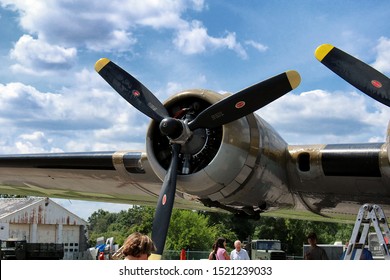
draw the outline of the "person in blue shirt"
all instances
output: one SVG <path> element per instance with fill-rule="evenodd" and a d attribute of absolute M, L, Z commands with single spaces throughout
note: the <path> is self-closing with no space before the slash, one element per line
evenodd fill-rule
<path fill-rule="evenodd" d="M 359 260 L 373 260 L 373 257 L 371 251 L 364 247 L 363 249 Z M 346 252 L 346 251 L 348 248 L 348 242 L 346 245 L 346 248 L 343 253 L 341 257 L 342 261 L 344 259 Z M 351 255 L 351 260 L 354 260 L 356 252 L 356 249 L 354 249 Z M 359 242 L 360 240 L 361 234 L 359 231 L 356 238 L 356 242 Z"/>

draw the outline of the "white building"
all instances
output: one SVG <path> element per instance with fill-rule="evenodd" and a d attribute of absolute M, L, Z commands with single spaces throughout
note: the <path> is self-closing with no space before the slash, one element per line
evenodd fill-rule
<path fill-rule="evenodd" d="M 82 219 L 48 198 L 28 197 L 30 198 L 0 198 L 0 240 L 6 240 L 10 239 L 19 240 L 25 240 L 29 243 L 64 243 L 64 259 L 79 259 L 79 252 L 84 252 L 87 248 L 86 226 L 87 222 Z"/>

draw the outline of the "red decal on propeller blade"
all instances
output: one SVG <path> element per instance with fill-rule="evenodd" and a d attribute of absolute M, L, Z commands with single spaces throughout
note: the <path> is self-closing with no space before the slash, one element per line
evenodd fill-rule
<path fill-rule="evenodd" d="M 245 101 L 240 101 L 235 104 L 235 108 L 239 109 L 245 106 Z"/>
<path fill-rule="evenodd" d="M 162 205 L 165 205 L 167 201 L 167 197 L 165 193 L 162 199 Z"/>
<path fill-rule="evenodd" d="M 137 97 L 141 95 L 139 91 L 135 90 L 133 90 L 132 93 L 135 97 Z"/>
<path fill-rule="evenodd" d="M 372 80 L 371 83 L 374 87 L 379 88 L 383 87 L 382 86 L 382 85 L 379 81 L 375 80 Z"/>

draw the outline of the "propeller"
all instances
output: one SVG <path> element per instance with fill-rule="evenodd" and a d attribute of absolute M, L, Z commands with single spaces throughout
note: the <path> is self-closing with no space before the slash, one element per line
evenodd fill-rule
<path fill-rule="evenodd" d="M 177 168 L 179 156 L 180 146 L 179 144 L 172 144 L 172 157 L 170 165 L 166 175 L 164 179 L 163 183 L 158 200 L 156 211 L 154 218 L 152 230 L 152 239 L 156 246 L 156 252 L 149 258 L 154 259 L 160 259 L 163 253 L 164 245 L 165 243 L 169 225 L 169 221 L 171 216 L 174 200 L 176 190 Z"/>
<path fill-rule="evenodd" d="M 228 97 L 202 111 L 193 121 L 189 123 L 189 129 L 194 130 L 200 127 L 205 128 L 214 128 L 238 119 L 245 116 L 270 103 L 298 86 L 300 82 L 300 77 L 298 72 L 290 70 L 244 89 L 235 94 Z"/>
<path fill-rule="evenodd" d="M 131 75 L 117 65 L 106 58 L 102 58 L 95 63 L 95 70 L 105 79 L 107 83 L 111 85 L 123 98 L 140 111 L 154 120 L 160 122 L 164 118 L 169 116 L 168 112 L 161 102 L 141 83 Z"/>
<path fill-rule="evenodd" d="M 332 45 L 328 44 L 323 44 L 318 47 L 315 52 L 315 57 L 323 64 L 339 76 L 364 93 L 384 104 L 390 107 L 390 79 L 386 76 L 367 64 Z"/>
<path fill-rule="evenodd" d="M 107 58 L 102 58 L 96 62 L 95 69 L 123 98 L 140 111 L 154 120 L 159 124 L 160 132 L 168 137 L 171 145 L 172 151 L 171 161 L 161 188 L 157 204 L 156 211 L 153 222 L 152 235 L 152 239 L 157 249 L 155 253 L 150 256 L 150 259 L 161 259 L 165 243 L 173 207 L 176 190 L 177 170 L 179 155 L 181 149 L 191 136 L 193 131 L 199 128 L 212 128 L 223 125 L 243 117 L 261 108 L 285 94 L 298 86 L 300 82 L 300 76 L 296 71 L 290 70 L 249 87 L 214 104 L 204 110 L 193 120 L 171 118 L 163 105 L 143 84 Z"/>

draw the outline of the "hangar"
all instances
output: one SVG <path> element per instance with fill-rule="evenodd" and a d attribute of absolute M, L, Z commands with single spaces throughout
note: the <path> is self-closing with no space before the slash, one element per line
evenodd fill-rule
<path fill-rule="evenodd" d="M 29 198 L 0 198 L 0 240 L 26 240 L 27 243 L 57 243 L 64 245 L 64 259 L 79 259 L 88 248 L 87 241 L 87 222 L 61 206 L 49 198 L 27 197 Z"/>

